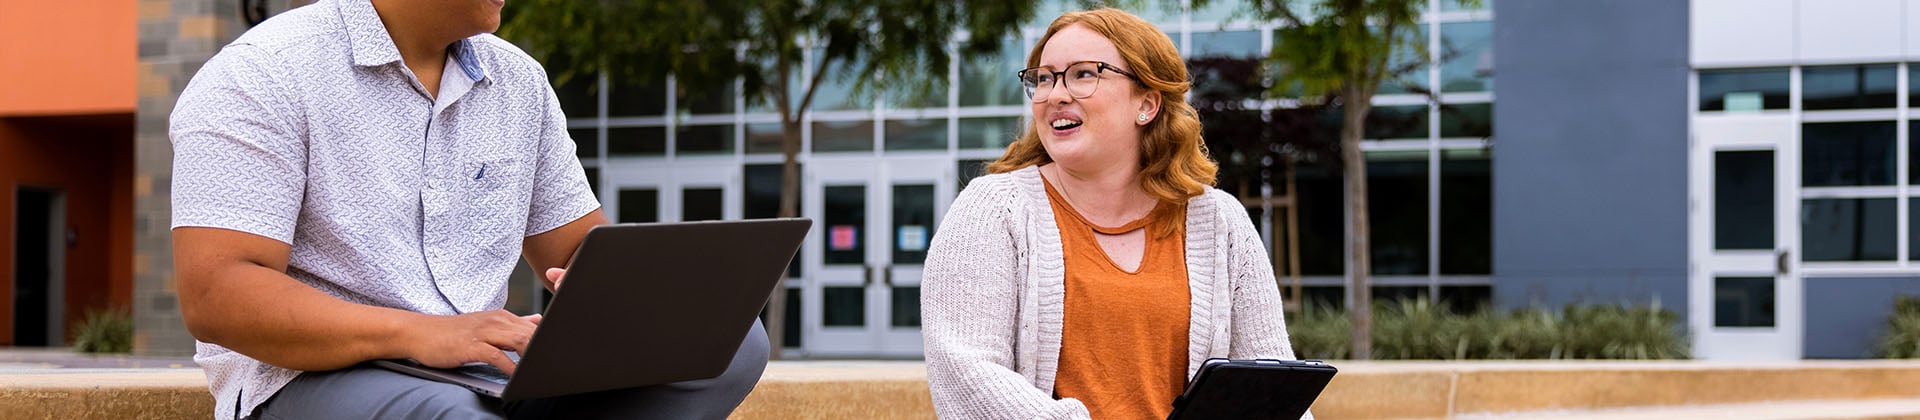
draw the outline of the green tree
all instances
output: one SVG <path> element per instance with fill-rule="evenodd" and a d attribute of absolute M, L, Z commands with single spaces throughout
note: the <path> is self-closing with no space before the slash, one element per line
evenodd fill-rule
<path fill-rule="evenodd" d="M 554 76 L 558 83 L 577 76 L 603 74 L 616 80 L 657 81 L 672 76 L 682 92 L 720 91 L 739 83 L 747 101 L 771 100 L 781 119 L 783 167 L 779 216 L 797 217 L 800 175 L 796 157 L 800 149 L 803 117 L 816 102 L 816 94 L 829 77 L 852 82 L 854 96 L 890 89 L 928 89 L 945 80 L 951 51 L 963 59 L 995 53 L 1003 40 L 1033 16 L 1039 2 L 980 2 L 945 0 L 761 0 L 673 1 L 517 0 L 509 3 L 500 33 L 558 72 Z M 776 358 L 781 348 L 786 288 L 779 287 L 770 300 L 768 326 Z M 812 50 L 813 68 L 802 57 Z"/>
<path fill-rule="evenodd" d="M 1346 201 L 1351 222 L 1349 227 L 1353 302 L 1350 313 L 1352 320 L 1352 358 L 1371 359 L 1372 304 L 1370 279 L 1371 264 L 1365 157 L 1360 147 L 1371 102 L 1382 83 L 1393 79 L 1399 72 L 1393 59 L 1411 52 L 1426 57 L 1425 40 L 1419 28 L 1422 12 L 1429 6 L 1429 0 L 1252 0 L 1257 17 L 1280 21 L 1283 25 L 1275 30 L 1276 44 L 1269 59 L 1280 67 L 1274 86 L 1275 93 L 1307 99 L 1334 97 L 1342 111 L 1338 148 L 1346 186 Z M 1454 1 L 1466 7 L 1479 7 L 1479 0 L 1435 0 Z"/>

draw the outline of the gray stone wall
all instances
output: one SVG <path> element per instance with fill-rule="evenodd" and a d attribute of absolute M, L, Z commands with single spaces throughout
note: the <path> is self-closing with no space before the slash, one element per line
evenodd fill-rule
<path fill-rule="evenodd" d="M 181 91 L 204 62 L 247 28 L 236 0 L 138 0 L 138 30 L 137 99 L 134 171 L 134 291 L 135 351 L 140 354 L 163 355 L 187 355 L 193 353 L 193 340 L 182 322 L 177 299 L 170 239 L 170 182 L 172 151 L 167 136 L 168 118 Z M 269 11 L 278 11 L 307 2 L 300 0 L 267 0 Z"/>

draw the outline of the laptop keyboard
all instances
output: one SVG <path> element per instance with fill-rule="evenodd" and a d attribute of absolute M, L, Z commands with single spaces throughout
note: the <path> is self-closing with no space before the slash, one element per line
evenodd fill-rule
<path fill-rule="evenodd" d="M 490 365 L 480 365 L 476 366 L 464 366 L 454 369 L 461 373 L 499 384 L 507 384 L 510 377 L 504 372 L 497 368 Z"/>

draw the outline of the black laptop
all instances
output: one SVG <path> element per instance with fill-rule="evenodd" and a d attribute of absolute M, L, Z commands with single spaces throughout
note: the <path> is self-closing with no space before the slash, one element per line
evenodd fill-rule
<path fill-rule="evenodd" d="M 470 365 L 455 369 L 428 368 L 409 360 L 376 360 L 377 366 L 416 376 L 461 385 L 484 395 L 512 401 L 719 377 L 725 371 L 772 291 L 782 283 L 790 263 L 812 224 L 809 219 L 795 219 L 606 225 L 593 228 L 584 240 L 523 354 L 517 355 L 516 373 L 509 377 L 490 365 Z"/>

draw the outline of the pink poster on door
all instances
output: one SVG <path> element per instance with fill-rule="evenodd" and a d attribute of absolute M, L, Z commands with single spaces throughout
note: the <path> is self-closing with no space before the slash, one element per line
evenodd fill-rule
<path fill-rule="evenodd" d="M 830 227 L 830 242 L 829 246 L 832 251 L 845 251 L 854 249 L 857 245 L 857 240 L 856 229 L 854 225 L 836 225 Z"/>

